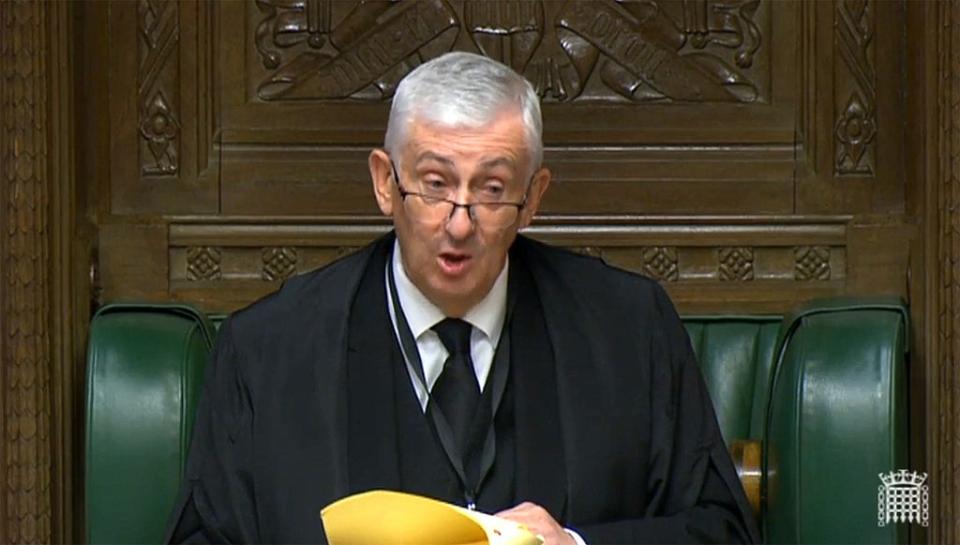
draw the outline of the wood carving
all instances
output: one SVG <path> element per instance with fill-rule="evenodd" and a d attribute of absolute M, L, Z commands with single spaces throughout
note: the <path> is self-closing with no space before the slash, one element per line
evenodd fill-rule
<path fill-rule="evenodd" d="M 711 2 L 707 0 L 685 0 L 683 4 L 683 30 L 689 37 L 693 46 L 697 49 L 702 49 L 711 44 L 736 49 L 735 62 L 740 68 L 748 68 L 753 65 L 754 57 L 761 45 L 761 33 L 754 19 L 760 0 L 751 0 L 735 2 Z"/>
<path fill-rule="evenodd" d="M 960 215 L 956 211 L 960 203 L 960 8 L 954 2 L 939 5 L 938 74 L 939 147 L 929 153 L 939 161 L 939 178 L 930 185 L 935 198 L 938 230 L 936 247 L 938 266 L 932 269 L 927 281 L 936 296 L 933 317 L 938 321 L 927 329 L 936 336 L 938 350 L 930 355 L 932 361 L 929 367 L 936 383 L 935 403 L 928 427 L 932 439 L 929 443 L 935 465 L 930 468 L 934 492 L 933 503 L 938 509 L 930 542 L 955 542 L 960 536 L 960 475 L 957 462 L 960 458 L 960 362 L 960 225 Z"/>
<path fill-rule="evenodd" d="M 795 260 L 795 279 L 799 281 L 811 281 L 815 280 L 822 281 L 830 280 L 831 275 L 830 260 L 830 248 L 826 246 L 800 246 L 795 248 L 794 252 Z"/>
<path fill-rule="evenodd" d="M 575 2 L 566 4 L 555 23 L 582 38 L 598 49 L 605 58 L 600 77 L 607 87 L 627 99 L 638 101 L 661 100 L 690 101 L 754 101 L 757 97 L 757 88 L 735 68 L 717 56 L 698 52 L 683 53 L 688 37 L 665 12 L 654 3 Z M 707 37 L 698 41 L 703 47 L 709 43 Z"/>
<path fill-rule="evenodd" d="M 140 116 L 139 132 L 141 137 L 140 152 L 141 171 L 144 176 L 177 175 L 179 168 L 179 140 L 180 126 L 177 113 L 178 102 L 179 59 L 179 8 L 176 0 L 138 0 L 139 60 L 139 79 L 138 83 Z"/>
<path fill-rule="evenodd" d="M 686 0 L 682 2 L 623 2 L 615 0 L 556 2 L 540 0 L 468 0 L 454 5 L 446 0 L 422 0 L 414 2 L 375 1 L 349 4 L 328 0 L 256 0 L 263 17 L 257 27 L 254 42 L 268 76 L 258 85 L 258 95 L 262 100 L 343 99 L 381 100 L 390 98 L 398 81 L 415 66 L 454 47 L 464 47 L 463 34 L 477 51 L 508 64 L 526 76 L 546 100 L 659 101 L 756 101 L 759 97 L 751 69 L 763 41 L 757 18 L 761 0 Z"/>
<path fill-rule="evenodd" d="M 49 332 L 51 278 L 50 273 L 50 208 L 48 158 L 47 50 L 49 37 L 45 18 L 49 6 L 32 2 L 4 2 L 0 7 L 0 64 L 6 84 L 0 86 L 0 110 L 5 121 L 0 128 L 0 201 L 3 230 L 3 253 L 0 322 L 2 358 L 3 451 L 3 498 L 5 530 L 4 541 L 14 543 L 43 543 L 52 541 L 51 378 L 52 359 Z"/>
<path fill-rule="evenodd" d="M 724 247 L 719 249 L 718 254 L 718 258 L 719 264 L 718 268 L 721 281 L 744 281 L 753 280 L 754 276 L 754 253 L 752 248 L 748 247 Z"/>
<path fill-rule="evenodd" d="M 835 125 L 836 144 L 835 161 L 835 174 L 840 175 L 873 175 L 876 167 L 875 148 L 877 129 L 876 110 L 877 88 L 874 54 L 874 11 L 873 0 L 836 0 L 835 45 L 842 63 L 838 62 L 836 104 L 837 119 Z"/>
<path fill-rule="evenodd" d="M 263 249 L 262 254 L 263 269 L 261 277 L 267 281 L 274 281 L 283 280 L 295 273 L 298 259 L 298 253 L 296 248 L 292 247 L 269 247 Z"/>
<path fill-rule="evenodd" d="M 430 58 L 450 49 L 459 31 L 457 16 L 445 0 L 427 0 L 420 2 L 359 2 L 340 25 L 324 33 L 318 24 L 312 38 L 304 40 L 309 48 L 282 64 L 257 90 L 262 99 L 344 98 L 349 97 L 377 100 L 391 96 L 396 83 L 424 57 Z M 304 28 L 309 35 L 309 13 L 317 11 L 328 12 L 324 7 L 312 7 L 314 2 L 286 2 L 282 0 L 260 0 L 257 4 L 269 14 L 258 27 L 258 43 L 266 67 L 282 62 L 271 45 L 264 45 L 266 34 L 272 30 L 273 46 L 288 47 L 284 28 Z M 374 25 L 377 31 L 367 31 Z"/>
<path fill-rule="evenodd" d="M 222 274 L 220 265 L 221 261 L 221 252 L 219 248 L 210 246 L 202 246 L 200 247 L 192 247 L 187 249 L 187 272 L 186 276 L 188 280 L 192 281 L 215 280 L 221 278 Z"/>
<path fill-rule="evenodd" d="M 673 282 L 677 280 L 679 276 L 679 272 L 677 254 L 676 248 L 672 247 L 655 246 L 653 247 L 645 248 L 642 253 L 643 265 L 643 274 L 660 281 L 669 282 Z"/>
<path fill-rule="evenodd" d="M 679 284 L 743 282 L 759 283 L 791 281 L 801 283 L 834 281 L 842 283 L 846 279 L 843 270 L 831 270 L 831 258 L 845 263 L 847 249 L 843 246 L 795 246 L 788 242 L 773 244 L 766 242 L 750 243 L 750 236 L 744 238 L 744 244 L 732 246 L 713 246 L 700 244 L 694 236 L 674 246 L 646 245 L 647 240 L 638 231 L 636 239 L 627 244 L 604 245 L 600 241 L 589 244 L 580 244 L 575 241 L 565 241 L 567 247 L 581 254 L 602 259 L 612 265 L 646 275 L 659 281 Z M 300 234 L 297 246 L 287 245 L 291 239 L 270 233 L 266 226 L 261 226 L 264 247 L 252 247 L 241 239 L 250 233 L 246 231 L 236 243 L 230 243 L 232 226 L 221 225 L 217 235 L 206 240 L 206 235 L 191 235 L 191 243 L 186 245 L 171 239 L 169 279 L 173 283 L 208 282 L 211 289 L 238 281 L 258 283 L 282 281 L 293 275 L 325 265 L 361 248 L 353 244 L 345 245 L 330 239 L 321 229 L 309 235 Z M 369 241 L 374 235 L 351 226 L 344 225 L 338 228 L 352 240 Z"/>

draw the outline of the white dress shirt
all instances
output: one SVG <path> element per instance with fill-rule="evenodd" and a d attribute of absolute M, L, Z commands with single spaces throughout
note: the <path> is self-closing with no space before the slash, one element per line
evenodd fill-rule
<path fill-rule="evenodd" d="M 420 354 L 427 389 L 431 389 L 441 373 L 448 354 L 437 333 L 430 328 L 446 318 L 445 314 L 424 295 L 411 281 L 404 270 L 399 244 L 395 240 L 392 263 L 398 298 Z M 505 320 L 507 289 L 507 272 L 510 265 L 507 261 L 487 295 L 461 318 L 473 326 L 471 337 L 471 355 L 481 393 L 485 387 Z M 410 361 L 404 356 L 411 380 L 422 410 L 426 410 L 429 396 L 418 379 Z M 398 342 L 400 337 L 393 302 L 388 292 L 387 298 L 389 313 Z"/>

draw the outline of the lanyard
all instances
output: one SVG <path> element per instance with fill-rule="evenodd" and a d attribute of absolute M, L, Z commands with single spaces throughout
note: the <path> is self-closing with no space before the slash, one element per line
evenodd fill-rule
<path fill-rule="evenodd" d="M 478 492 L 493 465 L 496 453 L 494 420 L 505 390 L 509 371 L 509 336 L 508 331 L 509 321 L 516 298 L 510 283 L 508 287 L 507 308 L 502 334 L 494 356 L 490 379 L 493 394 L 490 420 L 481 453 L 480 470 L 475 482 L 470 480 L 465 470 L 466 453 L 460 453 L 454 443 L 452 430 L 441 412 L 430 406 L 430 393 L 426 383 L 421 357 L 411 330 L 399 301 L 393 270 L 392 252 L 387 261 L 388 286 L 399 333 L 401 349 L 414 372 L 414 378 L 426 393 L 428 411 L 443 449 L 455 471 L 464 490 L 465 505 L 470 509 L 475 509 Z"/>

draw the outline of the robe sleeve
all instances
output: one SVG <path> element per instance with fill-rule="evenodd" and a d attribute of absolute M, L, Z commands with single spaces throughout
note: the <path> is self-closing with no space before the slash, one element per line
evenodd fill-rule
<path fill-rule="evenodd" d="M 250 468 L 252 440 L 252 410 L 249 393 L 242 378 L 240 353 L 235 347 L 232 321 L 228 318 L 222 325 L 205 373 L 204 388 L 199 404 L 184 478 L 164 543 L 253 543 L 259 541 L 254 488 Z"/>
<path fill-rule="evenodd" d="M 685 330 L 666 294 L 657 285 L 654 298 L 659 315 L 651 351 L 654 368 L 649 393 L 653 413 L 650 439 L 651 449 L 644 494 L 649 500 L 642 518 L 609 521 L 575 528 L 589 545 L 608 543 L 751 543 L 760 541 L 759 531 L 720 433 L 713 407 Z"/>

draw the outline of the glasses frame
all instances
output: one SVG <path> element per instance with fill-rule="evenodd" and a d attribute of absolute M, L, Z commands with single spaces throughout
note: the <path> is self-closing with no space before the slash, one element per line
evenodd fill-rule
<path fill-rule="evenodd" d="M 419 192 L 406 190 L 402 185 L 399 178 L 398 171 L 392 158 L 389 159 L 392 171 L 392 175 L 402 200 L 406 203 L 406 197 L 411 195 L 419 197 L 426 203 L 434 202 L 438 204 L 442 202 L 452 205 L 451 210 L 445 221 L 452 219 L 458 208 L 465 208 L 472 223 L 477 223 L 477 219 L 473 208 L 477 205 L 486 206 L 492 205 L 501 206 L 514 206 L 517 210 L 517 216 L 512 222 L 505 225 L 505 227 L 510 225 L 520 217 L 520 212 L 525 208 L 534 176 L 532 174 L 529 181 L 522 201 L 518 202 L 496 201 L 481 201 L 469 203 L 460 203 L 450 199 L 428 195 Z"/>

